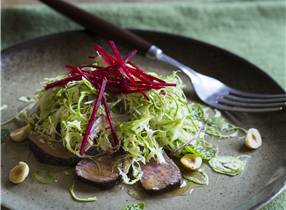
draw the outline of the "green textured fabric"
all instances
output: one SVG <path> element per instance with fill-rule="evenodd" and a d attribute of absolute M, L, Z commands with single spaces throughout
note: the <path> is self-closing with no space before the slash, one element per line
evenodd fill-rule
<path fill-rule="evenodd" d="M 184 1 L 168 3 L 129 3 L 107 4 L 81 4 L 83 8 L 104 18 L 124 27 L 154 30 L 169 32 L 191 37 L 211 43 L 229 50 L 247 59 L 258 66 L 269 74 L 282 86 L 286 89 L 286 1 L 193 1 Z M 2 48 L 8 47 L 16 43 L 39 36 L 57 32 L 77 29 L 82 28 L 64 17 L 51 10 L 45 6 L 27 5 L 20 6 L 8 7 L 2 9 Z M 286 192 L 285 192 L 263 209 L 265 210 L 281 210 L 286 209 Z"/>

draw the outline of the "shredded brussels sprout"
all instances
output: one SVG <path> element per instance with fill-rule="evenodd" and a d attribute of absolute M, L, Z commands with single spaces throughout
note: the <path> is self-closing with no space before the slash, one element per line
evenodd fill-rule
<path fill-rule="evenodd" d="M 72 185 L 69 189 L 70 194 L 72 198 L 76 201 L 81 202 L 93 202 L 97 200 L 97 198 L 95 196 L 93 197 L 82 198 L 77 196 L 74 191 L 74 184 L 72 184 Z"/>

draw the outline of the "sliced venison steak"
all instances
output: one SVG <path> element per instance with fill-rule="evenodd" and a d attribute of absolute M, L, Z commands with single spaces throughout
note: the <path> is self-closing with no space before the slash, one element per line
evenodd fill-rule
<path fill-rule="evenodd" d="M 176 164 L 166 155 L 164 156 L 166 161 L 165 163 L 157 163 L 157 162 L 153 160 L 149 162 L 145 165 L 143 167 L 143 175 L 141 179 L 141 184 L 144 189 L 145 190 L 149 193 L 156 194 L 175 189 L 175 188 L 179 187 L 182 181 L 182 176 L 180 171 Z"/>
<path fill-rule="evenodd" d="M 83 179 L 92 183 L 96 186 L 103 188 L 110 188 L 114 186 L 117 182 L 119 179 L 119 174 L 116 167 L 113 167 L 113 161 L 111 156 L 101 156 L 94 161 L 89 159 L 84 159 L 79 162 L 76 166 L 76 172 L 77 176 Z"/>
<path fill-rule="evenodd" d="M 64 148 L 62 144 L 56 142 L 51 145 L 49 145 L 40 140 L 41 137 L 40 137 L 36 134 L 32 132 L 28 137 L 29 139 L 29 145 L 36 158 L 41 162 L 53 165 L 68 166 L 75 165 L 80 159 L 76 156 L 74 155 Z"/>

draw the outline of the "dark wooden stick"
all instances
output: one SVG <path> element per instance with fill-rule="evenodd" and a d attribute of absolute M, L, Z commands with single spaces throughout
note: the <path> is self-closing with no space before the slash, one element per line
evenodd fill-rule
<path fill-rule="evenodd" d="M 144 54 L 148 51 L 152 44 L 131 32 L 115 25 L 97 16 L 87 12 L 71 4 L 61 0 L 39 0 L 54 9 L 60 13 L 76 22 L 84 27 L 90 31 L 105 38 L 116 40 L 120 40 L 129 44 L 139 51 L 139 52 Z"/>

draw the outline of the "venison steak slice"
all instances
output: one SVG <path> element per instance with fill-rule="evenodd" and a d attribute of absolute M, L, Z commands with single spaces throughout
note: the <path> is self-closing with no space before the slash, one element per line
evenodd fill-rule
<path fill-rule="evenodd" d="M 103 188 L 110 188 L 112 187 L 118 182 L 119 178 L 119 174 L 116 167 L 113 167 L 113 160 L 111 156 L 104 155 L 106 156 L 103 156 L 99 157 L 94 161 L 90 159 L 81 159 L 76 166 L 76 173 L 78 177 L 95 185 L 96 186 Z"/>
<path fill-rule="evenodd" d="M 145 165 L 143 167 L 143 175 L 140 181 L 142 186 L 146 192 L 153 194 L 157 194 L 168 191 L 178 188 L 181 184 L 182 180 L 182 176 L 180 171 L 177 165 L 166 155 L 164 155 L 166 162 L 164 163 L 158 163 L 154 160 L 152 160 Z"/>
<path fill-rule="evenodd" d="M 34 154 L 35 156 L 40 162 L 53 165 L 66 166 L 71 166 L 76 164 L 80 159 L 75 155 L 70 152 L 66 149 L 64 147 L 61 143 L 56 142 L 51 145 L 48 144 L 43 141 L 41 141 L 41 137 L 35 133 L 31 132 L 28 137 L 29 139 L 29 144 L 30 148 Z"/>

